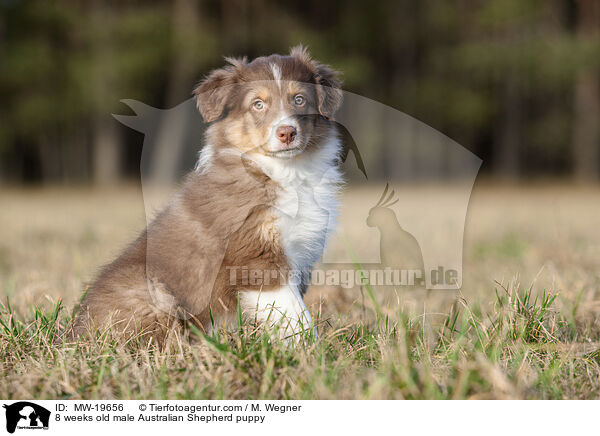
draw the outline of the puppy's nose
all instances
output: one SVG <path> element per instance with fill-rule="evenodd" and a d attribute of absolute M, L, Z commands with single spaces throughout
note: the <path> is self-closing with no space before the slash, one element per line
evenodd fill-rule
<path fill-rule="evenodd" d="M 285 144 L 289 144 L 294 141 L 297 133 L 295 128 L 293 126 L 286 125 L 277 127 L 276 132 L 277 137 L 281 142 Z"/>

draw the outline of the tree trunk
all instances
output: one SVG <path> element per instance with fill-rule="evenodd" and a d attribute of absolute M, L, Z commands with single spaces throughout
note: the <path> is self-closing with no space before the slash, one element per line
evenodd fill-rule
<path fill-rule="evenodd" d="M 120 139 L 117 128 L 117 122 L 111 117 L 109 109 L 112 103 L 112 96 L 110 80 L 113 72 L 112 46 L 110 29 L 112 12 L 109 5 L 100 0 L 96 0 L 91 5 L 91 19 L 95 32 L 96 38 L 93 50 L 93 84 L 92 88 L 94 93 L 95 109 L 92 122 L 93 136 L 92 143 L 93 173 L 94 181 L 99 184 L 105 184 L 117 182 L 121 176 L 123 155 Z"/>
<path fill-rule="evenodd" d="M 50 131 L 41 136 L 38 145 L 40 161 L 41 178 L 44 183 L 56 183 L 60 180 L 62 171 L 61 150 L 59 146 L 60 144 L 57 140 L 58 136 L 51 128 Z"/>
<path fill-rule="evenodd" d="M 519 175 L 520 126 L 521 118 L 520 97 L 518 79 L 515 73 L 511 73 L 505 79 L 502 92 L 503 106 L 503 117 L 496 135 L 494 159 L 494 170 L 498 177 L 509 180 L 516 179 Z"/>
<path fill-rule="evenodd" d="M 117 130 L 116 121 L 103 116 L 97 116 L 93 128 L 94 133 L 93 144 L 93 173 L 95 182 L 104 185 L 114 183 L 120 178 L 122 167 L 122 151 Z"/>
<path fill-rule="evenodd" d="M 198 56 L 191 47 L 186 47 L 186 43 L 193 41 L 195 29 L 199 28 L 200 22 L 196 2 L 192 0 L 176 0 L 173 4 L 172 16 L 173 46 L 174 59 L 168 80 L 166 102 L 167 106 L 171 108 L 187 100 L 190 96 L 196 71 L 194 59 Z M 154 181 L 165 183 L 176 181 L 182 154 L 184 153 L 186 132 L 190 127 L 192 120 L 187 111 L 182 119 L 174 119 L 170 117 L 163 116 L 155 138 L 155 151 L 151 161 L 150 175 Z"/>
<path fill-rule="evenodd" d="M 582 181 L 597 180 L 600 174 L 600 72 L 596 66 L 586 65 L 581 68 L 577 75 L 574 89 L 573 130 L 573 161 L 575 178 Z M 596 0 L 579 0 L 577 3 L 578 11 L 577 37 L 581 44 L 594 40 L 600 35 L 600 3 Z"/>

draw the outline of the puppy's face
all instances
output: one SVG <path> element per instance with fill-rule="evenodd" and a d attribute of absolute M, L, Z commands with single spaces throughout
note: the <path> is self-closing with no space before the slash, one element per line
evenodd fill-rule
<path fill-rule="evenodd" d="M 256 59 L 250 63 L 240 60 L 229 60 L 232 65 L 212 72 L 195 90 L 198 106 L 205 120 L 213 123 L 208 132 L 209 140 L 213 145 L 234 146 L 245 152 L 258 152 L 275 158 L 286 159 L 318 147 L 320 141 L 330 130 L 329 120 L 341 104 L 340 84 L 334 71 L 313 61 L 303 49 L 293 49 L 290 56 L 274 55 Z"/>
<path fill-rule="evenodd" d="M 263 153 L 274 157 L 287 158 L 295 156 L 305 150 L 315 136 L 319 126 L 319 113 L 317 107 L 317 95 L 315 86 L 297 81 L 279 79 L 277 80 L 251 82 L 241 85 L 240 93 L 235 100 L 233 109 L 224 122 L 224 132 L 230 143 L 237 145 L 247 151 L 247 149 L 259 150 Z M 273 64 L 274 76 L 280 76 L 278 64 Z"/>

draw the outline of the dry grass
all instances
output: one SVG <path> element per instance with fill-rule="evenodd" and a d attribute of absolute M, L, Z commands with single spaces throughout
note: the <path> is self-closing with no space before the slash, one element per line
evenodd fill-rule
<path fill-rule="evenodd" d="M 319 340 L 293 348 L 269 340 L 268 336 L 246 326 L 242 334 L 230 334 L 195 340 L 175 338 L 164 351 L 134 342 L 122 344 L 107 335 L 92 343 L 69 344 L 55 337 L 60 325 L 66 324 L 87 280 L 146 224 L 141 192 L 133 186 L 102 190 L 81 189 L 6 190 L 0 191 L 0 294 L 2 303 L 0 318 L 0 398 L 10 398 L 600 398 L 600 322 L 597 315 L 600 304 L 599 279 L 600 246 L 598 189 L 551 185 L 525 188 L 477 187 L 472 196 L 465 237 L 464 276 L 462 292 L 440 291 L 426 298 L 392 290 L 374 293 L 382 309 L 379 313 L 359 289 L 347 291 L 336 289 L 312 290 L 307 297 L 311 312 L 319 314 Z M 376 201 L 381 186 L 346 191 L 344 205 Z M 406 190 L 411 195 L 426 199 L 432 195 L 445 196 L 443 188 L 419 187 Z M 365 240 L 366 251 L 374 245 Z M 64 309 L 57 310 L 60 299 Z"/>

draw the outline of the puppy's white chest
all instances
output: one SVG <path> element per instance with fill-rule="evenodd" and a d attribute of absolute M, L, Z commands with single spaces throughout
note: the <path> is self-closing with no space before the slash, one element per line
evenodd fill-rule
<path fill-rule="evenodd" d="M 280 196 L 277 207 L 278 211 L 277 225 L 283 247 L 291 267 L 300 270 L 306 270 L 322 257 L 328 235 L 333 229 L 336 219 L 338 203 L 336 196 L 336 185 L 329 181 L 318 184 L 311 184 L 305 180 L 281 190 Z"/>
<path fill-rule="evenodd" d="M 341 146 L 337 137 L 333 136 L 322 144 L 321 148 L 307 156 L 299 156 L 293 161 L 284 161 L 267 157 L 258 157 L 258 162 L 265 172 L 279 187 L 278 197 L 275 203 L 275 226 L 290 267 L 305 273 L 323 254 L 327 237 L 332 232 L 336 222 L 338 206 L 337 195 L 342 184 L 341 172 L 335 163 Z"/>

